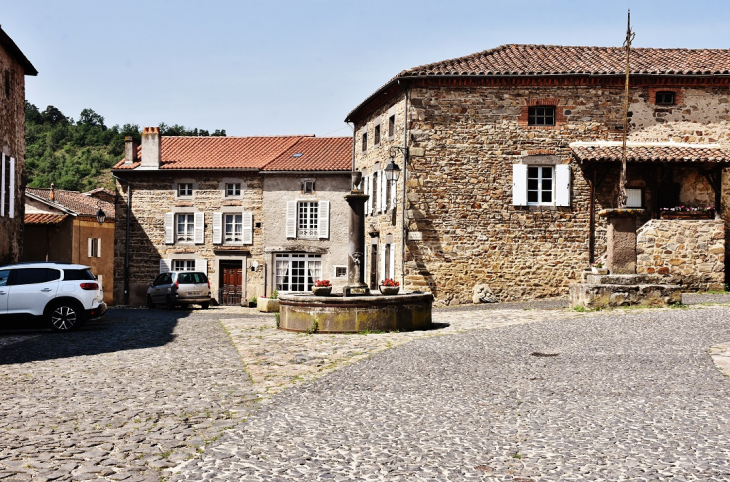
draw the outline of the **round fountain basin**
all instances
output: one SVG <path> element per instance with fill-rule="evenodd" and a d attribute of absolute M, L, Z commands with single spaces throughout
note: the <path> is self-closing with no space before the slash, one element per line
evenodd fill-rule
<path fill-rule="evenodd" d="M 283 294 L 279 296 L 280 310 L 279 328 L 284 330 L 313 333 L 356 333 L 366 331 L 410 331 L 430 328 L 432 323 L 431 313 L 433 297 L 430 293 L 406 293 L 388 296 L 384 295 L 356 295 L 345 297 L 341 295 L 320 296 L 305 293 L 301 294 Z"/>

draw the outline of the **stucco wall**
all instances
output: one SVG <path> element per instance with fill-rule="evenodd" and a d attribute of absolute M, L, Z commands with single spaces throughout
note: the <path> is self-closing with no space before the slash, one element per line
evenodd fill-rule
<path fill-rule="evenodd" d="M 22 250 L 22 242 L 24 207 L 23 199 L 25 164 L 25 120 L 24 115 L 25 85 L 24 70 L 0 45 L 0 151 L 16 159 L 15 180 L 15 208 L 14 219 L 7 214 L 0 218 L 0 264 L 18 261 Z M 5 76 L 5 71 L 9 71 L 10 87 L 10 96 L 6 97 Z"/>
<path fill-rule="evenodd" d="M 274 288 L 274 254 L 279 253 L 305 253 L 320 254 L 322 258 L 322 278 L 331 281 L 336 291 L 347 283 L 347 277 L 335 278 L 334 266 L 347 266 L 349 219 L 349 207 L 344 197 L 351 189 L 351 173 L 325 174 L 312 174 L 304 172 L 300 174 L 265 174 L 263 185 L 263 216 L 265 228 L 263 234 L 267 275 L 265 295 L 270 295 Z M 329 230 L 329 239 L 288 239 L 286 235 L 287 201 L 291 200 L 302 201 L 330 201 Z M 302 179 L 315 179 L 315 192 L 311 194 L 303 194 L 302 189 Z"/>
<path fill-rule="evenodd" d="M 213 292 L 217 296 L 220 274 L 216 271 L 218 258 L 235 259 L 244 262 L 244 297 L 260 296 L 263 289 L 263 268 L 252 271 L 248 269 L 254 259 L 263 267 L 263 241 L 262 228 L 254 226 L 262 221 L 262 179 L 260 175 L 246 172 L 222 172 L 195 174 L 196 191 L 192 199 L 177 199 L 173 185 L 176 179 L 189 178 L 190 174 L 149 172 L 126 174 L 132 183 L 132 204 L 130 238 L 130 304 L 137 305 L 144 303 L 144 297 L 148 286 L 159 272 L 160 258 L 201 258 L 207 260 L 208 274 Z M 212 235 L 212 213 L 225 208 L 238 209 L 253 213 L 253 244 L 240 246 L 214 245 Z M 176 244 L 168 245 L 164 243 L 164 214 L 173 210 L 205 213 L 205 244 Z M 115 247 L 115 303 L 123 303 L 125 240 L 127 199 L 127 184 L 117 181 L 119 196 L 116 213 Z M 224 198 L 220 184 L 225 177 L 239 179 L 246 185 L 239 200 Z"/>
<path fill-rule="evenodd" d="M 725 238 L 725 226 L 723 220 L 651 220 L 641 227 L 637 233 L 637 274 L 660 274 L 670 283 L 681 283 L 686 289 L 697 290 L 722 290 L 724 286 Z"/>
<path fill-rule="evenodd" d="M 433 86 L 413 87 L 409 90 L 408 145 L 425 148 L 425 157 L 411 157 L 407 185 L 407 228 L 420 234 L 421 240 L 408 240 L 406 258 L 406 288 L 432 290 L 438 304 L 470 303 L 474 285 L 487 283 L 501 301 L 566 295 L 568 284 L 576 281 L 589 260 L 589 183 L 571 155 L 570 141 L 621 140 L 623 88 L 620 83 L 601 85 L 559 85 L 557 80 L 529 85 L 463 86 Z M 653 105 L 647 85 L 632 87 L 630 139 L 652 141 L 729 142 L 727 98 L 730 93 L 727 87 L 680 89 L 683 94 L 680 105 L 670 108 Z M 512 165 L 529 155 L 553 155 L 572 166 L 572 204 L 567 208 L 516 207 L 512 205 Z M 526 104 L 551 99 L 561 120 L 556 127 L 531 127 L 522 122 Z M 371 147 L 363 154 L 359 135 L 356 141 L 356 168 L 365 171 L 375 162 L 387 160 L 387 143 L 379 148 Z M 597 210 L 614 204 L 617 171 L 608 175 L 596 192 Z M 700 203 L 710 196 L 709 185 L 696 175 L 690 180 L 694 187 L 682 194 Z M 373 121 L 402 99 L 398 98 L 356 123 L 356 132 L 372 131 Z M 401 228 L 393 225 L 391 216 L 383 215 L 370 220 L 381 233 L 390 229 L 397 235 Z M 605 221 L 597 217 L 596 257 L 604 252 Z M 638 173 L 629 182 L 640 184 L 644 182 Z M 724 198 L 727 206 L 727 174 L 723 183 Z"/>

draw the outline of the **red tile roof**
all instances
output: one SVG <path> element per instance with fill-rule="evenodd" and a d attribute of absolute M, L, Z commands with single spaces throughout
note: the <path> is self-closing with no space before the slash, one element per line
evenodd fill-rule
<path fill-rule="evenodd" d="M 402 72 L 396 77 L 417 76 L 463 75 L 487 76 L 491 75 L 508 76 L 572 75 L 579 74 L 602 75 L 623 75 L 625 71 L 625 49 L 621 47 L 598 47 L 508 44 L 466 56 L 442 61 L 412 68 Z M 668 75 L 730 75 L 730 49 L 677 49 L 635 48 L 631 50 L 630 70 L 631 74 Z"/>
<path fill-rule="evenodd" d="M 302 139 L 264 166 L 263 171 L 350 171 L 352 167 L 352 138 L 347 137 L 323 138 L 307 137 Z"/>
<path fill-rule="evenodd" d="M 674 143 L 627 143 L 627 162 L 653 162 L 730 163 L 730 149 L 712 145 L 694 145 Z M 581 162 L 621 162 L 622 146 L 620 142 L 598 142 L 596 143 L 574 143 L 570 144 L 574 157 Z"/>
<path fill-rule="evenodd" d="M 69 216 L 65 214 L 32 213 L 24 214 L 24 223 L 34 225 L 57 225 L 61 223 L 61 222 Z"/>
<path fill-rule="evenodd" d="M 115 216 L 115 208 L 114 204 L 91 196 L 85 193 L 81 193 L 77 191 L 69 191 L 54 189 L 55 200 L 51 202 L 51 190 L 44 188 L 26 188 L 26 192 L 39 197 L 51 203 L 55 203 L 72 211 L 79 215 L 95 216 L 100 207 L 104 212 L 109 220 L 113 220 Z"/>
<path fill-rule="evenodd" d="M 276 158 L 283 152 L 307 136 L 235 137 L 203 137 L 181 136 L 161 136 L 161 169 L 260 169 Z M 133 169 L 139 166 L 141 162 L 136 162 L 130 165 L 124 165 L 124 159 L 115 165 L 113 169 Z M 138 150 L 138 156 L 141 156 L 141 146 Z"/>
<path fill-rule="evenodd" d="M 386 93 L 400 92 L 400 88 L 391 92 L 390 87 L 400 79 L 418 77 L 461 76 L 496 77 L 536 77 L 550 75 L 570 75 L 613 76 L 625 74 L 625 50 L 621 47 L 600 47 L 509 44 L 458 58 L 450 59 L 415 67 L 402 71 L 375 92 L 348 114 L 347 120 L 351 120 L 362 107 Z M 690 76 L 730 75 L 730 49 L 678 49 L 632 48 L 629 72 L 633 75 Z"/>

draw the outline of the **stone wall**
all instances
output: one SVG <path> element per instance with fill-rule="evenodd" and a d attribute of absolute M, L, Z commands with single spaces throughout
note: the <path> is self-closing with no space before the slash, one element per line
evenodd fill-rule
<path fill-rule="evenodd" d="M 725 279 L 724 267 L 725 261 L 725 223 L 721 220 L 650 220 L 637 231 L 637 273 L 662 275 L 669 283 L 681 283 L 684 288 L 695 290 L 723 290 Z"/>
<path fill-rule="evenodd" d="M 25 117 L 24 102 L 25 98 L 24 69 L 0 46 L 0 151 L 16 159 L 15 182 L 13 188 L 15 192 L 14 217 L 10 217 L 7 212 L 0 220 L 0 264 L 18 261 L 22 250 L 23 224 L 24 210 L 23 195 L 25 183 Z M 6 78 L 10 81 L 7 87 L 5 82 Z"/>
<path fill-rule="evenodd" d="M 184 176 L 172 173 L 147 171 L 139 173 L 124 173 L 126 179 L 130 179 L 132 187 L 132 201 L 130 243 L 130 305 L 144 304 L 147 287 L 159 272 L 160 258 L 197 259 L 207 259 L 208 273 L 213 293 L 217 295 L 221 275 L 216 270 L 219 259 L 234 259 L 243 261 L 244 283 L 244 298 L 263 295 L 263 245 L 262 176 L 257 173 L 227 172 L 203 173 L 195 177 L 196 190 L 192 199 L 177 199 L 173 183 Z M 212 213 L 227 208 L 234 209 L 238 207 L 243 211 L 253 212 L 253 244 L 240 246 L 214 245 L 212 235 Z M 181 212 L 205 212 L 205 244 L 164 244 L 164 214 L 174 210 Z M 117 181 L 119 196 L 116 212 L 114 284 L 115 291 L 114 302 L 120 305 L 123 301 L 125 241 L 127 198 L 127 184 Z M 229 199 L 224 197 L 220 184 L 225 179 L 239 179 L 246 184 L 240 199 Z M 250 268 L 252 261 L 258 261 L 260 267 L 253 272 Z"/>
<path fill-rule="evenodd" d="M 574 141 L 621 140 L 622 83 L 607 81 L 606 85 L 560 85 L 560 80 L 537 81 L 530 85 L 528 81 L 478 86 L 454 80 L 454 85 L 424 85 L 409 88 L 407 145 L 425 149 L 425 157 L 411 157 L 407 181 L 407 229 L 416 235 L 406 243 L 406 289 L 430 289 L 439 305 L 471 302 L 473 286 L 486 283 L 501 301 L 566 295 L 568 285 L 576 280 L 589 261 L 589 183 L 572 157 L 568 144 Z M 654 105 L 648 85 L 632 87 L 630 139 L 647 141 L 728 142 L 728 88 L 678 88 L 680 105 L 670 108 Z M 512 205 L 512 165 L 532 155 L 557 156 L 559 162 L 572 165 L 572 190 L 570 207 L 516 207 Z M 537 99 L 555 104 L 559 122 L 554 128 L 523 125 L 524 107 Z M 387 160 L 388 143 L 362 151 L 359 133 L 356 139 L 356 168 L 367 174 L 375 163 Z M 367 130 L 371 139 L 375 122 L 394 107 L 400 115 L 406 108 L 402 94 L 356 123 L 356 133 Z M 618 170 L 608 174 L 596 191 L 596 209 L 615 207 Z M 380 234 L 400 234 L 400 213 L 368 217 L 366 227 Z M 596 257 L 605 251 L 605 220 L 596 217 Z M 699 177 L 693 181 L 701 200 L 707 187 Z M 632 186 L 649 188 L 638 174 L 629 178 Z M 723 192 L 727 193 L 728 179 L 725 175 Z M 399 250 L 395 266 L 400 267 Z M 396 135 L 396 144 L 404 141 Z"/>
<path fill-rule="evenodd" d="M 335 266 L 348 266 L 348 241 L 350 208 L 344 197 L 351 190 L 351 172 L 346 173 L 314 174 L 304 172 L 296 174 L 288 174 L 268 173 L 264 174 L 263 204 L 264 227 L 264 239 L 267 277 L 267 285 L 264 289 L 266 295 L 270 295 L 274 288 L 274 257 L 276 253 L 290 253 L 294 252 L 318 254 L 322 255 L 322 279 L 330 280 L 337 292 L 347 283 L 347 276 L 335 278 Z M 330 201 L 329 226 L 329 239 L 288 239 L 286 235 L 287 200 L 306 201 Z M 315 192 L 311 194 L 301 193 L 302 179 L 315 179 Z"/>

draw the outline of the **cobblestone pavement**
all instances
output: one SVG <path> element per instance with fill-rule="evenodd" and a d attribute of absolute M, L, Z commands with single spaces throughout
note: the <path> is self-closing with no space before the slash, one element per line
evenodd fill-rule
<path fill-rule="evenodd" d="M 349 364 L 366 358 L 377 352 L 421 338 L 453 334 L 479 328 L 494 328 L 527 323 L 549 319 L 591 316 L 595 313 L 579 313 L 567 310 L 514 309 L 511 304 L 504 304 L 502 310 L 495 310 L 493 304 L 486 310 L 443 309 L 434 311 L 433 318 L 435 328 L 431 330 L 393 333 L 365 332 L 361 334 L 321 334 L 311 335 L 277 330 L 274 315 L 266 315 L 229 318 L 222 317 L 221 321 L 238 349 L 251 377 L 255 387 L 264 404 L 270 402 L 271 396 L 298 383 L 309 381 Z M 541 305 L 532 303 L 534 307 L 547 306 L 551 308 L 555 303 L 551 301 Z"/>
<path fill-rule="evenodd" d="M 687 309 L 659 310 L 620 310 L 583 316 L 557 311 L 541 322 L 466 331 L 449 336 L 428 336 L 380 353 L 279 394 L 243 423 L 225 434 L 198 458 L 187 463 L 172 480 L 471 480 L 662 480 L 730 480 L 730 381 L 714 366 L 707 349 L 730 339 L 730 308 L 722 305 Z M 440 312 L 438 316 L 455 317 L 457 312 Z M 354 336 L 350 339 L 370 339 L 374 335 Z M 326 339 L 315 335 L 301 340 Z"/>
<path fill-rule="evenodd" d="M 129 481 L 160 480 L 163 470 L 197 454 L 225 428 L 238 424 L 251 410 L 256 397 L 242 362 L 218 320 L 225 310 L 212 309 L 207 311 L 111 310 L 105 319 L 90 322 L 79 332 L 60 334 L 42 330 L 4 331 L 0 334 L 0 481 L 104 479 Z"/>

